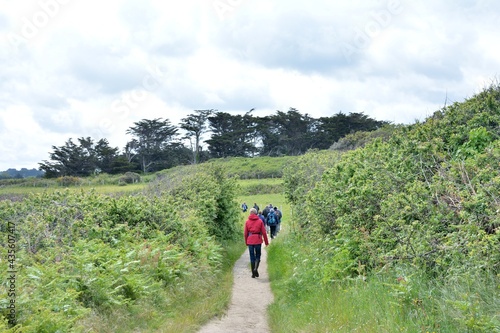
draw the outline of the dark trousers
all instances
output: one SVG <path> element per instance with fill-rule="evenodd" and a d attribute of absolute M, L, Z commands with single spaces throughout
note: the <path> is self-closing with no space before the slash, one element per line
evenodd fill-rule
<path fill-rule="evenodd" d="M 256 261 L 260 261 L 261 255 L 261 244 L 258 244 L 254 245 L 248 245 L 249 252 L 250 256 L 250 262 L 253 263 Z"/>
<path fill-rule="evenodd" d="M 277 225 L 272 225 L 271 224 L 270 229 L 271 238 L 274 238 L 276 235 Z"/>

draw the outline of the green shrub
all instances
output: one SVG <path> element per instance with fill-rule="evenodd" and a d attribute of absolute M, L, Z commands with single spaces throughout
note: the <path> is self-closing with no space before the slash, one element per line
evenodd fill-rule
<path fill-rule="evenodd" d="M 221 240 L 233 239 L 240 230 L 238 206 L 234 200 L 236 185 L 234 180 L 226 178 L 222 170 L 214 166 L 206 170 L 198 169 L 188 176 L 188 172 L 175 181 L 175 186 L 156 193 L 154 185 L 148 195 L 125 195 L 112 197 L 94 192 L 58 191 L 30 195 L 20 201 L 0 201 L 1 235 L 7 240 L 8 225 L 14 225 L 17 245 L 16 264 L 18 275 L 17 287 L 19 291 L 17 325 L 11 331 L 34 332 L 82 332 L 87 329 L 81 325 L 97 314 L 103 320 L 107 314 L 131 311 L 142 306 L 164 312 L 173 298 L 180 299 L 192 292 L 191 288 L 202 289 L 206 298 L 214 276 L 223 263 Z M 1 284 L 0 295 L 7 295 L 7 284 Z M 0 279 L 7 281 L 7 270 L 1 270 Z M 4 310 L 10 300 L 3 298 L 0 302 Z M 1 311 L 2 326 L 8 313 Z M 183 291 L 187 284 L 193 285 Z"/>
<path fill-rule="evenodd" d="M 195 219 L 202 222 L 208 229 L 210 234 L 220 240 L 225 240 L 232 239 L 238 235 L 239 205 L 235 200 L 238 189 L 236 179 L 227 177 L 223 167 L 217 165 L 206 164 L 208 165 L 195 165 L 179 169 L 173 170 L 167 175 L 162 176 L 149 187 L 148 191 L 157 195 L 161 195 L 168 194 L 176 199 L 176 210 L 180 212 L 181 216 L 186 219 L 189 218 L 189 212 L 195 212 Z"/>
<path fill-rule="evenodd" d="M 294 312 L 287 306 L 283 313 L 290 311 L 299 317 L 296 331 L 317 331 L 316 323 L 324 323 L 327 313 L 337 313 L 343 309 L 330 304 L 321 295 L 333 293 L 336 302 L 341 303 L 344 298 L 343 289 L 359 281 L 370 290 L 373 286 L 378 295 L 349 293 L 349 302 L 362 305 L 361 310 L 349 305 L 338 324 L 320 328 L 327 331 L 351 331 L 369 322 L 373 332 L 398 330 L 410 332 L 430 331 L 451 332 L 500 332 L 498 312 L 491 309 L 499 307 L 498 278 L 500 271 L 500 176 L 500 86 L 493 86 L 463 103 L 457 103 L 437 112 L 424 122 L 397 128 L 389 139 L 373 139 L 362 147 L 337 155 L 324 155 L 324 162 L 316 152 L 310 152 L 287 167 L 283 176 L 287 198 L 294 206 L 301 228 L 292 242 L 290 262 L 295 270 L 279 283 L 294 294 L 290 302 L 297 306 L 308 303 L 311 309 Z M 374 313 L 351 327 L 347 323 L 357 322 L 356 315 Z M 375 307 L 368 306 L 368 298 L 383 301 Z M 320 286 L 320 291 L 316 293 L 309 286 Z M 301 312 L 311 314 L 311 320 L 302 316 Z M 443 326 L 435 325 L 440 320 Z"/>
<path fill-rule="evenodd" d="M 141 178 L 139 174 L 131 172 L 126 172 L 125 174 L 118 179 L 118 184 L 129 184 L 136 183 L 140 182 Z"/>
<path fill-rule="evenodd" d="M 63 177 L 58 177 L 56 180 L 58 185 L 61 186 L 73 186 L 80 185 L 81 181 L 82 180 L 78 177 L 70 176 L 61 176 Z"/>

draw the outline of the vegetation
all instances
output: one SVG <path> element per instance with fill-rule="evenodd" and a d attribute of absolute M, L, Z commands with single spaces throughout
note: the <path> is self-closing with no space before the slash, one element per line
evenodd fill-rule
<path fill-rule="evenodd" d="M 468 100 L 440 110 L 424 122 L 396 129 L 388 140 L 376 139 L 363 147 L 342 154 L 312 152 L 300 157 L 283 172 L 287 199 L 291 202 L 301 227 L 299 232 L 274 243 L 269 257 L 273 284 L 278 299 L 271 309 L 275 332 L 359 331 L 366 332 L 500 332 L 500 231 L 500 164 L 500 86 L 493 86 Z"/>
<path fill-rule="evenodd" d="M 49 178 L 61 176 L 73 176 L 78 177 L 91 175 L 97 172 L 113 173 L 117 168 L 115 157 L 119 149 L 110 147 L 107 139 L 101 139 L 96 143 L 91 137 L 83 138 L 78 138 L 78 144 L 74 143 L 71 138 L 61 147 L 52 146 L 53 151 L 50 155 L 50 161 L 44 161 L 40 164 L 40 170 L 45 171 L 45 176 Z"/>
<path fill-rule="evenodd" d="M 133 135 L 133 139 L 127 143 L 125 152 L 129 162 L 135 159 L 140 164 L 140 170 L 144 173 L 172 167 L 181 164 L 185 164 L 189 159 L 189 151 L 177 140 L 178 134 L 178 128 L 170 123 L 169 119 L 163 120 L 160 118 L 151 120 L 144 119 L 134 123 L 134 125 L 127 130 L 127 134 Z"/>
<path fill-rule="evenodd" d="M 17 325 L 8 324 L 10 299 L 2 298 L 0 330 L 8 332 L 68 332 L 109 331 L 112 326 L 114 331 L 151 330 L 169 324 L 184 331 L 192 330 L 226 304 L 229 293 L 214 291 L 214 287 L 226 282 L 229 267 L 241 254 L 243 245 L 231 246 L 242 227 L 238 212 L 238 204 L 235 200 L 237 187 L 235 181 L 224 176 L 221 167 L 194 168 L 170 181 L 155 181 L 146 194 L 113 197 L 92 192 L 58 191 L 33 194 L 23 200 L 15 202 L 8 200 L 0 201 L 1 237 L 7 240 L 10 234 L 15 237 L 15 258 L 11 260 L 15 274 Z M 0 295 L 8 295 L 9 284 L 1 284 Z M 9 279 L 7 269 L 0 271 L 0 279 L 5 282 Z M 2 253 L 7 253 L 7 246 L 14 242 L 2 242 Z M 212 309 L 207 305 L 214 301 L 219 305 Z"/>
<path fill-rule="evenodd" d="M 186 118 L 182 118 L 180 126 L 182 129 L 186 131 L 186 138 L 188 138 L 190 142 L 193 153 L 193 164 L 199 163 L 201 159 L 201 137 L 207 130 L 207 125 L 206 125 L 208 117 L 216 111 L 211 109 L 209 110 L 195 110 L 195 114 L 189 114 Z"/>
<path fill-rule="evenodd" d="M 7 199 L 11 198 L 18 200 L 32 193 L 52 192 L 64 189 L 68 189 L 72 191 L 87 191 L 94 190 L 98 193 L 112 193 L 115 195 L 122 193 L 135 193 L 140 192 L 153 180 L 158 176 L 154 174 L 140 175 L 133 173 L 129 173 L 113 175 L 101 173 L 90 177 L 72 177 L 72 176 L 53 178 L 29 178 L 7 179 L 0 179 L 0 199 Z"/>
<path fill-rule="evenodd" d="M 208 162 L 217 165 L 223 165 L 229 175 L 242 179 L 256 179 L 279 178 L 283 177 L 283 170 L 286 165 L 295 158 L 291 156 L 273 157 L 266 156 L 264 157 L 255 158 L 245 157 L 239 157 L 211 160 Z"/>
<path fill-rule="evenodd" d="M 152 174 L 95 175 L 90 177 L 61 176 L 55 179 L 2 180 L 3 190 L 13 191 L 13 186 L 29 188 L 36 183 L 51 189 L 16 200 L 0 200 L 1 233 L 5 240 L 9 234 L 16 234 L 17 327 L 8 326 L 8 299 L 2 299 L 0 329 L 9 332 L 156 331 L 195 331 L 199 324 L 220 313 L 228 304 L 231 285 L 231 266 L 243 251 L 240 234 L 244 215 L 239 209 L 241 202 L 277 205 L 284 212 L 283 231 L 269 248 L 269 270 L 275 301 L 269 309 L 272 332 L 500 332 L 500 125 L 500 86 L 493 86 L 462 103 L 456 103 L 436 112 L 424 122 L 403 126 L 385 126 L 375 131 L 344 135 L 328 150 L 310 150 L 303 156 L 263 157 L 231 157 L 194 165 L 172 168 Z M 137 187 L 141 193 L 109 195 L 83 191 L 87 183 L 118 187 L 127 188 Z M 1 284 L 0 295 L 7 295 L 8 284 Z M 7 270 L 2 270 L 0 278 L 7 282 Z M 4 241 L 2 252 L 7 253 L 8 243 Z M 201 150 L 193 160 L 203 159 Z M 73 189 L 58 191 L 57 186 Z"/>
<path fill-rule="evenodd" d="M 126 133 L 133 137 L 126 145 L 121 153 L 117 147 L 110 147 L 107 139 L 101 139 L 96 142 L 91 138 L 78 138 L 75 144 L 71 138 L 61 147 L 53 146 L 49 159 L 39 163 L 47 178 L 69 176 L 84 177 L 100 173 L 117 174 L 129 171 L 146 173 L 159 171 L 181 165 L 194 164 L 213 158 L 301 155 L 309 149 L 326 149 L 333 143 L 346 135 L 359 131 L 373 131 L 388 123 L 374 120 L 361 113 L 352 113 L 348 115 L 339 113 L 331 117 L 314 118 L 300 114 L 298 110 L 292 108 L 287 112 L 277 111 L 274 116 L 256 117 L 251 114 L 253 109 L 243 115 L 235 115 L 215 110 L 197 110 L 181 120 L 180 128 L 174 125 L 167 119 L 158 118 L 153 120 L 143 119 L 127 129 Z M 203 150 L 201 135 L 210 132 L 210 138 L 204 141 L 208 146 L 208 150 Z M 179 128 L 187 132 L 182 138 L 179 134 Z M 189 140 L 190 147 L 185 147 L 184 140 Z"/>
<path fill-rule="evenodd" d="M 337 141 L 331 145 L 329 149 L 334 150 L 341 151 L 345 151 L 352 150 L 363 147 L 367 144 L 379 138 L 383 141 L 387 141 L 392 135 L 396 129 L 402 127 L 402 125 L 387 124 L 373 131 L 359 131 L 348 134 Z"/>

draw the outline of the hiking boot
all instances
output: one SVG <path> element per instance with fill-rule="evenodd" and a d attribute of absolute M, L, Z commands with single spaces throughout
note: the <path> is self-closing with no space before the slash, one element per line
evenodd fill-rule
<path fill-rule="evenodd" d="M 256 277 L 255 272 L 255 263 L 253 262 L 251 262 L 252 276 L 252 278 L 255 278 Z"/>
<path fill-rule="evenodd" d="M 253 269 L 253 274 L 255 277 L 259 277 L 258 269 L 259 267 L 260 261 L 256 261 L 254 271 Z"/>

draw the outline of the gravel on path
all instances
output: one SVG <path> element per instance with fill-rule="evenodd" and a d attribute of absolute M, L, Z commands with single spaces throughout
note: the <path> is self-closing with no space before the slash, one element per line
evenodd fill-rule
<path fill-rule="evenodd" d="M 263 243 L 261 260 L 259 268 L 259 278 L 252 278 L 250 268 L 248 251 L 245 251 L 241 257 L 237 260 L 233 269 L 234 278 L 231 303 L 227 312 L 220 318 L 215 318 L 200 329 L 199 333 L 242 333 L 251 332 L 268 333 L 270 332 L 267 315 L 267 306 L 272 303 L 274 298 L 271 291 L 269 277 L 267 271 L 267 249 Z"/>

